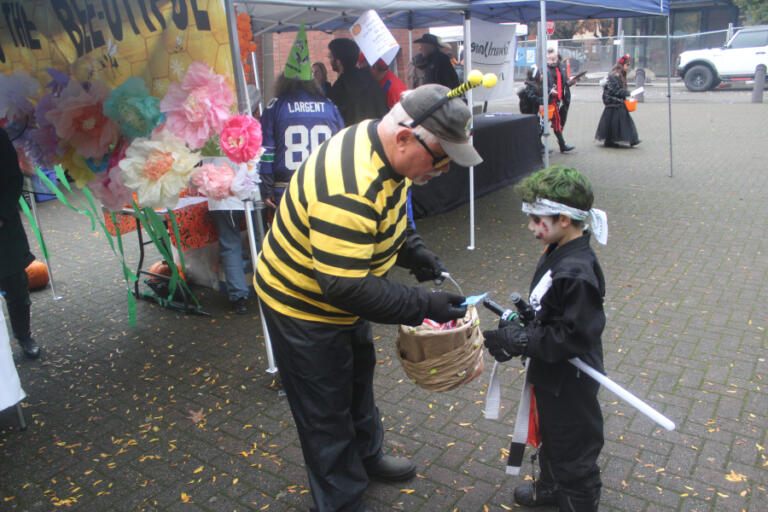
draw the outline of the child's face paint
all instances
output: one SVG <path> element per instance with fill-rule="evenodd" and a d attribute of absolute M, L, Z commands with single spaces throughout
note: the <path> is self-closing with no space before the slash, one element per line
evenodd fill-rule
<path fill-rule="evenodd" d="M 556 218 L 549 216 L 541 216 L 529 214 L 529 221 L 528 228 L 538 240 L 545 244 L 549 244 L 558 242 L 560 229 L 556 222 Z"/>

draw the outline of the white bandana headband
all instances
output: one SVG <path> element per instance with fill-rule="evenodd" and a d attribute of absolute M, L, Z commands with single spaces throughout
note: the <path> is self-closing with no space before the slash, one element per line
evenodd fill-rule
<path fill-rule="evenodd" d="M 595 208 L 585 211 L 563 204 L 543 198 L 537 198 L 534 203 L 522 202 L 522 211 L 527 214 L 543 216 L 549 216 L 563 214 L 575 220 L 583 221 L 589 219 L 589 224 L 596 239 L 601 244 L 606 245 L 608 236 L 608 226 L 606 213 L 602 210 Z"/>

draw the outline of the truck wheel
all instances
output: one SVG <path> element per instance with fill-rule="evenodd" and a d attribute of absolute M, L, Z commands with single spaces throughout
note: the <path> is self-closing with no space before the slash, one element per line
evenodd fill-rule
<path fill-rule="evenodd" d="M 685 73 L 685 84 L 688 89 L 693 92 L 700 92 L 708 90 L 712 88 L 714 84 L 714 75 L 712 71 L 708 66 L 701 64 L 692 67 Z"/>

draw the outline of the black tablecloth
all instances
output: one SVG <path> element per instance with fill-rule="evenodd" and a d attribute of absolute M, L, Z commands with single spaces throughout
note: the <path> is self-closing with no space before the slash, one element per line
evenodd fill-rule
<path fill-rule="evenodd" d="M 505 114 L 481 114 L 474 117 L 474 146 L 485 161 L 474 168 L 475 198 L 481 197 L 501 187 L 517 182 L 530 173 L 543 167 L 538 141 L 539 122 L 537 115 Z M 422 186 L 412 186 L 413 213 L 416 219 L 448 211 L 469 201 L 469 178 L 468 169 L 452 163 L 450 171 Z"/>

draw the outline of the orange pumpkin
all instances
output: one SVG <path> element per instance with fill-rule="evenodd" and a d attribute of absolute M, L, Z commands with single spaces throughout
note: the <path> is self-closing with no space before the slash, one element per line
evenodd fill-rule
<path fill-rule="evenodd" d="M 151 265 L 148 270 L 150 273 L 165 276 L 171 276 L 171 271 L 170 267 L 167 262 L 163 261 L 158 261 Z M 158 282 L 162 280 L 162 279 L 155 276 L 150 276 L 150 281 L 154 282 Z M 178 271 L 181 278 L 184 279 L 184 275 L 180 266 L 177 264 L 176 266 Z"/>
<path fill-rule="evenodd" d="M 37 260 L 35 260 L 25 269 L 28 277 L 28 289 L 33 290 L 45 287 L 49 282 L 49 276 L 46 264 Z"/>

